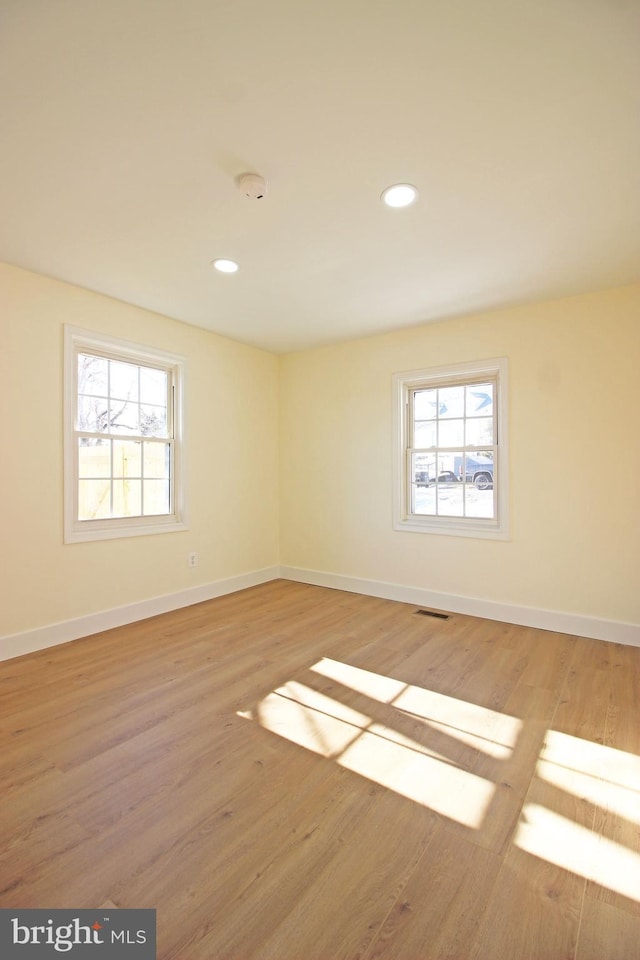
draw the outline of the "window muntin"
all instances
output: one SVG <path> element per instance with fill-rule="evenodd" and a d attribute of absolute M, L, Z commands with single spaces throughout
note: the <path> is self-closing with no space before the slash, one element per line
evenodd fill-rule
<path fill-rule="evenodd" d="M 506 440 L 506 359 L 396 375 L 394 379 L 396 394 L 396 463 L 395 528 L 473 536 L 507 537 Z"/>
<path fill-rule="evenodd" d="M 109 538 L 183 529 L 179 470 L 181 377 L 182 365 L 180 358 L 147 348 L 100 337 L 72 328 L 66 328 L 66 392 L 65 541 Z"/>

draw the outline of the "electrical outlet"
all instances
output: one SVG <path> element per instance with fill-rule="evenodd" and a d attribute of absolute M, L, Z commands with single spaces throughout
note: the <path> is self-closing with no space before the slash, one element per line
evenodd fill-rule
<path fill-rule="evenodd" d="M 188 554 L 188 567 L 196 567 L 198 562 L 197 552 L 192 552 Z"/>

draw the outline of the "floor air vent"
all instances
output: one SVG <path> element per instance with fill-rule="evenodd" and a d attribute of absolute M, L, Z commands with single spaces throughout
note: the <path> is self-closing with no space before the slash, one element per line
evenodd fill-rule
<path fill-rule="evenodd" d="M 416 614 L 420 615 L 434 618 L 442 620 L 448 620 L 450 617 L 450 615 L 444 613 L 423 609 L 417 609 Z"/>

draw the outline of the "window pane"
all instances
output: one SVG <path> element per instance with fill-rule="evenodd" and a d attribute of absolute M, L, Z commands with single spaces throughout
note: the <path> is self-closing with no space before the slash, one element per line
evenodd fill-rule
<path fill-rule="evenodd" d="M 81 431 L 94 432 L 105 432 L 108 428 L 108 408 L 106 399 L 90 396 L 78 396 L 78 408 L 77 429 Z"/>
<path fill-rule="evenodd" d="M 493 518 L 495 514 L 494 497 L 493 487 L 490 486 L 485 489 L 480 489 L 473 483 L 460 484 L 465 487 L 465 516 L 475 518 Z"/>
<path fill-rule="evenodd" d="M 479 417 L 466 420 L 466 438 L 465 442 L 467 446 L 472 445 L 489 445 L 493 444 L 493 417 Z"/>
<path fill-rule="evenodd" d="M 449 447 L 462 446 L 464 443 L 464 422 L 461 418 L 454 420 L 440 420 L 439 425 L 439 432 L 438 445 L 444 447 Z"/>
<path fill-rule="evenodd" d="M 139 434 L 139 407 L 137 403 L 128 403 L 123 401 L 111 400 L 110 421 L 110 432 L 116 434 Z"/>
<path fill-rule="evenodd" d="M 106 397 L 108 393 L 108 362 L 105 358 L 84 354 L 78 354 L 78 393 Z"/>
<path fill-rule="evenodd" d="M 459 418 L 464 416 L 464 400 L 465 386 L 454 386 L 450 387 L 440 388 L 438 392 L 438 410 L 440 418 Z"/>
<path fill-rule="evenodd" d="M 125 441 L 113 440 L 113 477 L 141 477 L 141 443 L 134 441 Z"/>
<path fill-rule="evenodd" d="M 431 421 L 416 421 L 414 425 L 414 439 L 413 446 L 417 448 L 427 448 L 435 446 L 437 441 L 436 436 L 437 421 L 433 420 Z"/>
<path fill-rule="evenodd" d="M 170 486 L 168 480 L 153 479 L 144 481 L 144 515 L 161 515 L 170 513 Z"/>
<path fill-rule="evenodd" d="M 85 438 L 78 438 L 78 476 L 84 478 L 100 478 L 111 477 L 111 442 L 107 440 L 101 440 Z"/>
<path fill-rule="evenodd" d="M 494 491 L 494 469 L 493 456 L 484 452 L 469 452 L 464 455 L 465 499 L 465 516 L 476 518 L 494 518 L 496 514 L 496 501 Z"/>
<path fill-rule="evenodd" d="M 432 486 L 436 471 L 436 458 L 434 454 L 412 454 L 411 485 L 411 512 L 425 514 L 435 514 L 435 493 Z"/>
<path fill-rule="evenodd" d="M 415 391 L 413 395 L 414 399 L 414 418 L 417 420 L 425 420 L 434 419 L 437 415 L 437 389 L 431 389 L 429 390 L 423 390 Z"/>
<path fill-rule="evenodd" d="M 167 428 L 166 407 L 146 405 L 141 405 L 140 410 L 140 434 L 146 436 L 167 437 Z"/>
<path fill-rule="evenodd" d="M 473 416 L 493 416 L 494 388 L 494 383 L 486 383 L 484 384 L 476 384 L 466 387 L 466 415 L 470 417 Z"/>
<path fill-rule="evenodd" d="M 469 452 L 464 455 L 464 477 L 468 483 L 474 483 L 480 489 L 486 489 L 493 486 L 493 472 L 494 468 L 492 455 L 482 452 Z"/>
<path fill-rule="evenodd" d="M 79 479 L 78 484 L 78 520 L 88 520 L 105 518 L 110 516 L 110 479 Z"/>
<path fill-rule="evenodd" d="M 120 400 L 138 400 L 138 374 L 139 368 L 137 365 L 118 361 L 110 361 L 110 397 Z"/>
<path fill-rule="evenodd" d="M 412 482 L 425 484 L 434 478 L 436 470 L 436 458 L 435 454 L 427 453 L 414 453 L 412 456 Z"/>
<path fill-rule="evenodd" d="M 463 516 L 463 484 L 455 481 L 453 473 L 447 474 L 440 473 L 438 477 L 437 486 L 437 514 L 443 516 Z"/>
<path fill-rule="evenodd" d="M 142 366 L 140 369 L 140 402 L 146 404 L 151 404 L 166 407 L 167 401 L 167 374 L 165 371 Z"/>
<path fill-rule="evenodd" d="M 170 476 L 170 444 L 144 442 L 144 477 L 149 478 L 168 479 Z"/>
<path fill-rule="evenodd" d="M 121 479 L 117 479 L 113 481 L 113 517 L 118 517 L 141 516 L 141 480 Z"/>
<path fill-rule="evenodd" d="M 461 481 L 462 472 L 463 454 L 461 450 L 441 455 L 440 460 L 440 474 L 445 472 L 453 474 L 456 482 Z"/>
<path fill-rule="evenodd" d="M 436 513 L 436 501 L 435 484 L 428 487 L 417 486 L 413 490 L 413 503 L 412 512 L 421 515 L 430 515 L 434 516 Z"/>

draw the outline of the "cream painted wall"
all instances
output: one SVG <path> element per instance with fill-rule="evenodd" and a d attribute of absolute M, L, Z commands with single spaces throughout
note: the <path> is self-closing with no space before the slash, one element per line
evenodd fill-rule
<path fill-rule="evenodd" d="M 278 565 L 421 588 L 435 592 L 638 624 L 640 620 L 640 434 L 636 423 L 640 382 L 640 286 L 454 320 L 278 358 L 270 354 L 108 298 L 13 267 L 0 264 L 1 496 L 4 507 L 0 586 L 0 637 L 90 615 Z M 147 537 L 66 545 L 62 541 L 62 350 L 64 322 L 183 354 L 187 360 L 187 400 L 189 531 Z M 511 541 L 503 542 L 399 532 L 392 530 L 392 374 L 397 371 L 506 355 L 510 361 Z M 185 560 L 192 549 L 199 553 L 199 566 L 192 571 Z"/>
<path fill-rule="evenodd" d="M 640 287 L 625 288 L 459 319 L 281 357 L 281 537 L 280 558 L 283 565 L 416 587 L 444 593 L 638 624 L 640 617 Z M 393 531 L 392 526 L 392 373 L 501 355 L 509 358 L 511 541 L 503 542 Z"/>
<path fill-rule="evenodd" d="M 0 590 L 0 637 L 167 594 L 278 564 L 278 363 L 273 355 L 112 299 L 6 265 L 0 265 L 0 378 L 2 394 L 0 492 L 3 506 Z M 185 355 L 186 359 L 186 429 L 188 440 L 187 486 L 189 531 L 93 543 L 63 545 L 62 383 L 64 322 Z M 200 563 L 194 570 L 187 567 L 187 553 L 197 551 Z"/>

